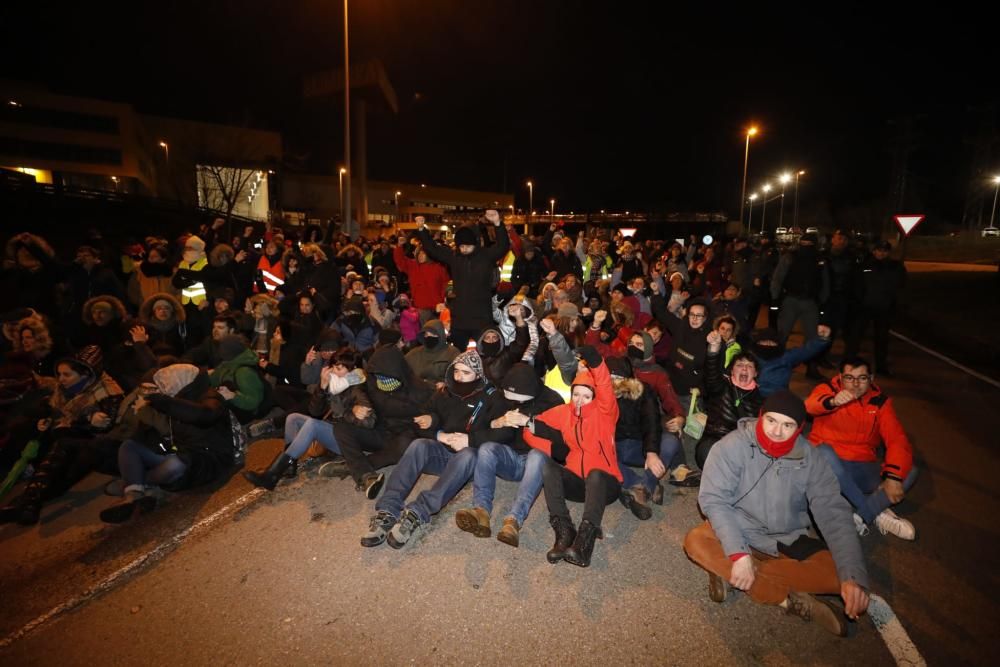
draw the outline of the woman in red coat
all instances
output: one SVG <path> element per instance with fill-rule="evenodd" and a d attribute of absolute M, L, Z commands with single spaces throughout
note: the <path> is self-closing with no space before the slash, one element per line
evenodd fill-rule
<path fill-rule="evenodd" d="M 551 408 L 530 421 L 524 435 L 525 442 L 549 455 L 543 474 L 545 497 L 555 535 L 555 544 L 546 556 L 551 564 L 563 560 L 582 567 L 589 566 L 596 538 L 601 536 L 601 523 L 605 507 L 619 498 L 622 479 L 617 460 L 615 441 L 615 432 L 619 411 L 608 369 L 601 356 L 593 346 L 581 346 L 576 352 L 583 364 L 572 386 L 571 402 Z M 575 530 L 566 504 L 566 499 L 584 503 L 583 520 Z"/>

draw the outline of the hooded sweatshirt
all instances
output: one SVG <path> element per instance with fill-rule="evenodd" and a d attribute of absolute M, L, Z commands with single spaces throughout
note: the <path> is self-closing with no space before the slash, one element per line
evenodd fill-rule
<path fill-rule="evenodd" d="M 549 409 L 564 403 L 562 397 L 555 391 L 543 385 L 533 367 L 525 363 L 521 362 L 513 365 L 497 385 L 506 402 L 506 410 L 515 410 L 529 417 L 534 417 Z M 531 449 L 523 437 L 524 429 L 511 427 L 493 428 L 492 427 L 470 434 L 470 443 L 477 447 L 484 442 L 499 442 L 507 444 L 518 454 L 527 454 Z"/>
<path fill-rule="evenodd" d="M 377 418 L 374 429 L 394 434 L 415 433 L 417 428 L 412 418 L 426 414 L 426 405 L 432 395 L 432 387 L 416 376 L 399 348 L 393 345 L 376 348 L 367 364 L 366 390 L 375 410 Z"/>
<path fill-rule="evenodd" d="M 491 385 L 485 375 L 481 358 L 475 350 L 468 350 L 456 356 L 446 371 L 445 388 L 437 391 L 431 400 L 428 412 L 432 418 L 432 424 L 423 434 L 429 437 L 435 437 L 440 433 L 470 433 L 469 446 L 476 447 L 486 440 L 476 440 L 471 434 L 476 431 L 489 430 L 491 421 L 506 413 L 507 406 L 502 394 Z M 476 375 L 475 380 L 467 383 L 460 383 L 455 380 L 453 371 L 456 364 L 462 364 L 470 368 Z M 513 432 L 500 435 L 505 438 L 502 442 L 510 442 L 513 438 Z"/>
<path fill-rule="evenodd" d="M 448 367 L 459 354 L 458 350 L 448 342 L 444 327 L 439 319 L 428 320 L 417 336 L 418 346 L 410 350 L 406 355 L 406 360 L 415 375 L 420 379 L 432 384 L 444 381 Z M 428 335 L 437 338 L 436 344 L 428 348 L 424 343 Z"/>
<path fill-rule="evenodd" d="M 259 414 L 266 395 L 265 382 L 258 368 L 258 356 L 244 345 L 242 351 L 226 360 L 227 353 L 223 343 L 223 361 L 215 368 L 209 377 L 212 387 L 217 388 L 224 386 L 237 394 L 225 403 L 235 412 L 242 423 Z"/>

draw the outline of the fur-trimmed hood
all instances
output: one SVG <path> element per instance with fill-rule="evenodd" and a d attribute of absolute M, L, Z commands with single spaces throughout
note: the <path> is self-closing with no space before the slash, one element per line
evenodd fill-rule
<path fill-rule="evenodd" d="M 363 258 L 365 256 L 365 252 L 357 245 L 352 243 L 344 246 L 337 254 L 337 258 L 342 258 L 346 256 L 349 252 L 354 251 L 358 256 Z"/>
<path fill-rule="evenodd" d="M 152 295 L 143 302 L 139 309 L 139 319 L 145 322 L 150 322 L 153 318 L 153 305 L 160 300 L 165 300 L 171 303 L 174 308 L 174 320 L 179 323 L 186 321 L 186 313 L 182 304 L 177 298 L 170 294 L 164 292 L 160 292 Z"/>
<path fill-rule="evenodd" d="M 112 308 L 118 320 L 123 321 L 126 319 L 127 313 L 125 306 L 118 298 L 108 295 L 100 295 L 87 300 L 82 307 L 82 318 L 84 323 L 88 325 L 94 324 L 92 313 L 92 307 L 99 302 L 107 302 Z"/>
<path fill-rule="evenodd" d="M 625 398 L 633 401 L 637 400 L 642 396 L 644 389 L 644 385 L 640 380 L 632 378 L 613 379 L 614 394 L 616 398 Z"/>
<path fill-rule="evenodd" d="M 23 352 L 20 337 L 17 333 L 23 328 L 27 328 L 31 330 L 34 336 L 34 344 L 32 355 L 39 359 L 45 357 L 52 351 L 53 343 L 49 329 L 43 318 L 39 314 L 14 322 L 11 330 L 13 349 L 17 352 Z M 3 328 L 7 329 L 7 323 Z"/>
<path fill-rule="evenodd" d="M 218 244 L 212 248 L 209 254 L 209 264 L 214 267 L 219 267 L 223 266 L 227 263 L 232 261 L 235 256 L 235 252 L 231 245 L 225 244 Z M 223 257 L 228 255 L 228 259 L 223 263 Z"/>
<path fill-rule="evenodd" d="M 5 246 L 5 258 L 16 262 L 16 247 L 18 242 L 23 241 L 29 242 L 35 246 L 42 252 L 51 258 L 55 257 L 55 252 L 48 242 L 42 237 L 29 233 L 22 233 L 14 236 L 8 240 Z"/>

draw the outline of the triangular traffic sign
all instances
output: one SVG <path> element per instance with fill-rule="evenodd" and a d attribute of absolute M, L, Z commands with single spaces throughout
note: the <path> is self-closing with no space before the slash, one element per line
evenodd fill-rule
<path fill-rule="evenodd" d="M 924 219 L 926 215 L 898 215 L 893 217 L 903 233 L 907 237 Z"/>

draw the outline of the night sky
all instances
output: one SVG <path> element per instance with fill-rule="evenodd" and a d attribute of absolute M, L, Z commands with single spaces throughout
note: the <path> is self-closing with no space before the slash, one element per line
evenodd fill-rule
<path fill-rule="evenodd" d="M 535 205 L 555 196 L 558 209 L 726 210 L 735 217 L 742 169 L 744 129 L 752 120 L 763 130 L 751 147 L 749 190 L 785 168 L 808 170 L 800 191 L 804 209 L 828 211 L 838 221 L 889 194 L 895 138 L 905 115 L 913 118 L 906 208 L 959 222 L 983 117 L 974 110 L 985 104 L 986 127 L 997 127 L 998 74 L 987 16 L 957 7 L 928 14 L 872 15 L 870 5 L 825 5 L 821 15 L 808 2 L 738 17 L 722 2 L 695 16 L 682 13 L 673 4 L 449 0 L 353 0 L 350 20 L 352 61 L 381 58 L 400 100 L 400 114 L 374 113 L 369 117 L 369 174 L 371 178 L 516 192 L 519 207 L 527 207 L 526 178 L 536 182 Z M 87 3 L 5 3 L 0 12 L 5 50 L 0 77 L 40 82 L 59 92 L 130 102 L 143 112 L 266 127 L 284 132 L 288 164 L 332 174 L 342 155 L 341 105 L 336 99 L 303 101 L 301 90 L 304 75 L 342 65 L 342 4 L 338 1 L 243 2 Z M 995 140 L 987 169 L 1000 168 Z"/>

